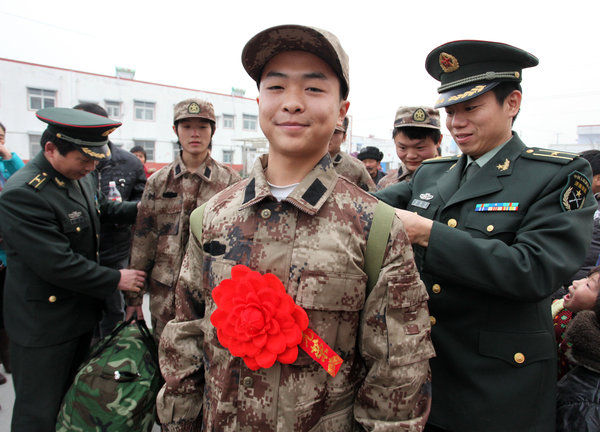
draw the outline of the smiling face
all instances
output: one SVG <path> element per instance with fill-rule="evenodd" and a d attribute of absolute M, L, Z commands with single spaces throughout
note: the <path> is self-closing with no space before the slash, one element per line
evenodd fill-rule
<path fill-rule="evenodd" d="M 574 281 L 568 289 L 568 294 L 564 296 L 564 307 L 573 312 L 577 312 L 583 310 L 592 310 L 597 302 L 598 296 L 600 289 L 600 273 L 594 273 L 586 278 Z"/>
<path fill-rule="evenodd" d="M 174 130 L 178 137 L 184 154 L 188 154 L 196 157 L 200 157 L 207 154 L 209 145 L 212 137 L 212 130 L 209 121 L 199 118 L 187 118 L 178 121 L 176 126 L 173 126 Z"/>
<path fill-rule="evenodd" d="M 262 131 L 269 141 L 269 153 L 284 156 L 290 158 L 319 160 L 327 151 L 329 143 L 337 124 L 341 123 L 346 114 L 349 103 L 340 99 L 340 81 L 328 64 L 315 55 L 302 51 L 287 51 L 274 56 L 264 68 L 259 88 L 259 119 Z"/>
<path fill-rule="evenodd" d="M 423 138 L 410 139 L 407 135 L 400 131 L 394 137 L 397 155 L 411 173 L 418 168 L 424 160 L 438 156 L 438 150 L 440 143 L 435 143 L 429 135 Z"/>
<path fill-rule="evenodd" d="M 512 120 L 518 112 L 521 100 L 521 93 L 516 90 L 507 96 L 502 105 L 499 104 L 493 91 L 489 91 L 473 99 L 446 107 L 446 125 L 452 136 L 462 152 L 476 159 L 496 147 L 509 140 L 512 135 Z"/>

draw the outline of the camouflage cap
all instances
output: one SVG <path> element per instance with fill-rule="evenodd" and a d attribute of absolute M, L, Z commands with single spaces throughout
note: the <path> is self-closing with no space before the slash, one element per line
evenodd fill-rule
<path fill-rule="evenodd" d="M 199 118 L 211 121 L 214 125 L 216 122 L 213 105 L 209 102 L 196 98 L 191 98 L 178 102 L 174 109 L 174 123 L 180 120 L 188 118 Z"/>
<path fill-rule="evenodd" d="M 429 53 L 426 60 L 426 69 L 431 76 L 440 81 L 442 85 L 438 89 L 440 96 L 434 108 L 443 107 L 466 101 L 481 95 L 504 81 L 520 82 L 522 78 L 522 69 L 535 66 L 539 63 L 538 59 L 530 53 L 510 45 L 496 42 L 472 40 L 461 40 L 444 44 L 436 48 Z"/>
<path fill-rule="evenodd" d="M 259 84 L 264 66 L 277 54 L 287 51 L 306 51 L 319 57 L 331 67 L 340 80 L 342 98 L 347 99 L 349 91 L 349 59 L 340 42 L 336 36 L 329 32 L 318 28 L 299 25 L 281 25 L 261 31 L 247 42 L 242 52 L 242 64 L 249 75 Z"/>
<path fill-rule="evenodd" d="M 348 117 L 345 117 L 341 125 L 336 125 L 335 131 L 339 131 L 345 134 L 347 130 L 349 122 Z"/>
<path fill-rule="evenodd" d="M 435 129 L 440 129 L 440 118 L 439 111 L 436 109 L 428 107 L 410 107 L 402 106 L 397 109 L 394 124 L 394 128 L 411 127 L 419 127 Z"/>
<path fill-rule="evenodd" d="M 78 150 L 87 157 L 97 160 L 105 160 L 111 157 L 111 153 L 108 144 L 108 135 L 123 124 L 102 116 L 77 109 L 69 108 L 53 107 L 39 110 L 36 113 L 37 118 L 48 125 L 46 130 L 51 133 L 57 138 L 70 143 Z"/>

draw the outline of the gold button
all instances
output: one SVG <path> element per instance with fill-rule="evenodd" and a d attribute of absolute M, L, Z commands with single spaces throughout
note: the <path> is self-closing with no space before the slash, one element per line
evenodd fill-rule
<path fill-rule="evenodd" d="M 76 227 L 76 231 L 79 232 L 81 231 L 81 229 L 78 225 L 78 227 Z"/>
<path fill-rule="evenodd" d="M 271 210 L 269 209 L 263 209 L 260 214 L 263 219 L 267 219 L 271 217 Z"/>
<path fill-rule="evenodd" d="M 448 220 L 447 225 L 452 228 L 455 228 L 457 226 L 457 222 L 455 218 L 454 220 L 453 218 Z"/>
<path fill-rule="evenodd" d="M 430 316 L 430 322 L 432 326 L 436 324 L 437 321 L 435 317 L 434 316 Z"/>
<path fill-rule="evenodd" d="M 492 232 L 494 230 L 494 226 L 492 225 L 488 225 L 486 229 L 487 229 L 488 232 Z"/>
<path fill-rule="evenodd" d="M 253 385 L 253 378 L 248 376 L 243 378 L 243 385 L 246 387 L 252 387 Z"/>
<path fill-rule="evenodd" d="M 441 286 L 438 284 L 434 284 L 432 287 L 432 289 L 433 293 L 437 294 L 441 292 Z"/>
<path fill-rule="evenodd" d="M 525 355 L 519 352 L 514 355 L 514 361 L 519 364 L 520 364 L 524 363 L 525 359 Z"/>
<path fill-rule="evenodd" d="M 52 303 L 56 302 L 57 299 L 56 296 L 53 295 L 49 297 L 48 300 L 48 301 Z"/>

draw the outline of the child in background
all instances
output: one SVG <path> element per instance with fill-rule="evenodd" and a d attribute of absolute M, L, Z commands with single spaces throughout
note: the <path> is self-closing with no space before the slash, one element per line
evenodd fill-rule
<path fill-rule="evenodd" d="M 572 363 L 567 354 L 571 344 L 565 338 L 565 334 L 568 324 L 574 317 L 576 313 L 585 310 L 593 310 L 596 305 L 600 288 L 600 266 L 593 267 L 586 278 L 573 281 L 572 285 L 568 287 L 568 292 L 562 299 L 555 301 L 552 305 L 552 314 L 554 321 L 555 334 L 558 346 L 558 379 L 560 379 L 573 367 Z"/>
<path fill-rule="evenodd" d="M 569 287 L 569 293 L 565 298 L 565 305 L 573 310 L 576 314 L 568 326 L 564 336 L 570 347 L 567 356 L 573 363 L 572 369 L 558 382 L 557 393 L 557 432 L 591 432 L 600 430 L 600 324 L 597 317 L 600 312 L 600 305 L 598 301 L 599 281 L 598 267 L 595 267 L 588 278 L 573 282 L 579 282 L 576 287 Z"/>

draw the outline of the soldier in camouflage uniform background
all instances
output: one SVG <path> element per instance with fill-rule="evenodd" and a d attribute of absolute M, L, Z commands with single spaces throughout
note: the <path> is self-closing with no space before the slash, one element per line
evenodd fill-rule
<path fill-rule="evenodd" d="M 377 185 L 377 190 L 381 190 L 390 185 L 403 181 L 409 181 L 415 171 L 424 160 L 440 156 L 440 146 L 442 138 L 440 130 L 440 118 L 438 109 L 418 106 L 419 107 L 399 107 L 396 113 L 393 132 L 393 138 L 396 148 L 396 152 L 402 163 L 399 169 L 390 171 L 386 176 L 381 179 Z"/>
<path fill-rule="evenodd" d="M 177 287 L 176 318 L 165 327 L 159 351 L 162 372 L 166 382 L 157 399 L 157 408 L 164 430 L 171 431 L 348 431 L 369 430 L 390 431 L 421 431 L 425 423 L 430 402 L 428 359 L 434 355 L 430 341 L 427 296 L 417 273 L 409 241 L 398 220 L 394 219 L 380 275 L 371 293 L 367 292 L 364 265 L 365 246 L 377 200 L 335 171 L 327 148 L 336 126 L 341 124 L 348 108 L 348 59 L 335 35 L 325 31 L 293 24 L 268 29 L 251 38 L 241 54 L 244 67 L 259 86 L 259 121 L 269 143 L 269 154 L 258 159 L 251 176 L 212 198 L 205 209 L 202 235 L 191 235 Z M 220 344 L 210 318 L 216 306 L 211 294 L 215 286 L 231 276 L 232 266 L 242 264 L 261 273 L 270 272 L 282 281 L 287 293 L 308 313 L 309 326 L 344 360 L 335 378 L 302 350 L 292 364 L 274 363 L 271 367 L 252 370 Z"/>
<path fill-rule="evenodd" d="M 329 153 L 333 163 L 334 167 L 338 174 L 343 176 L 363 189 L 363 190 L 371 192 L 375 190 L 375 184 L 362 162 L 342 151 L 341 150 L 341 145 L 346 139 L 349 120 L 345 117 L 342 124 L 337 126 L 333 135 L 329 143 Z"/>
<path fill-rule="evenodd" d="M 209 146 L 216 128 L 214 111 L 212 103 L 198 99 L 186 99 L 176 105 L 174 111 L 174 131 L 178 137 L 181 150 L 173 162 L 159 170 L 148 179 L 138 213 L 132 246 L 130 267 L 146 271 L 148 275 L 146 289 L 149 294 L 151 319 L 154 335 L 158 343 L 164 325 L 175 316 L 174 289 L 189 236 L 189 216 L 194 209 L 208 200 L 212 196 L 240 179 L 239 174 L 231 168 L 216 161 L 210 156 Z M 135 312 L 142 318 L 143 291 L 132 295 L 126 295 L 127 311 L 127 319 Z"/>

